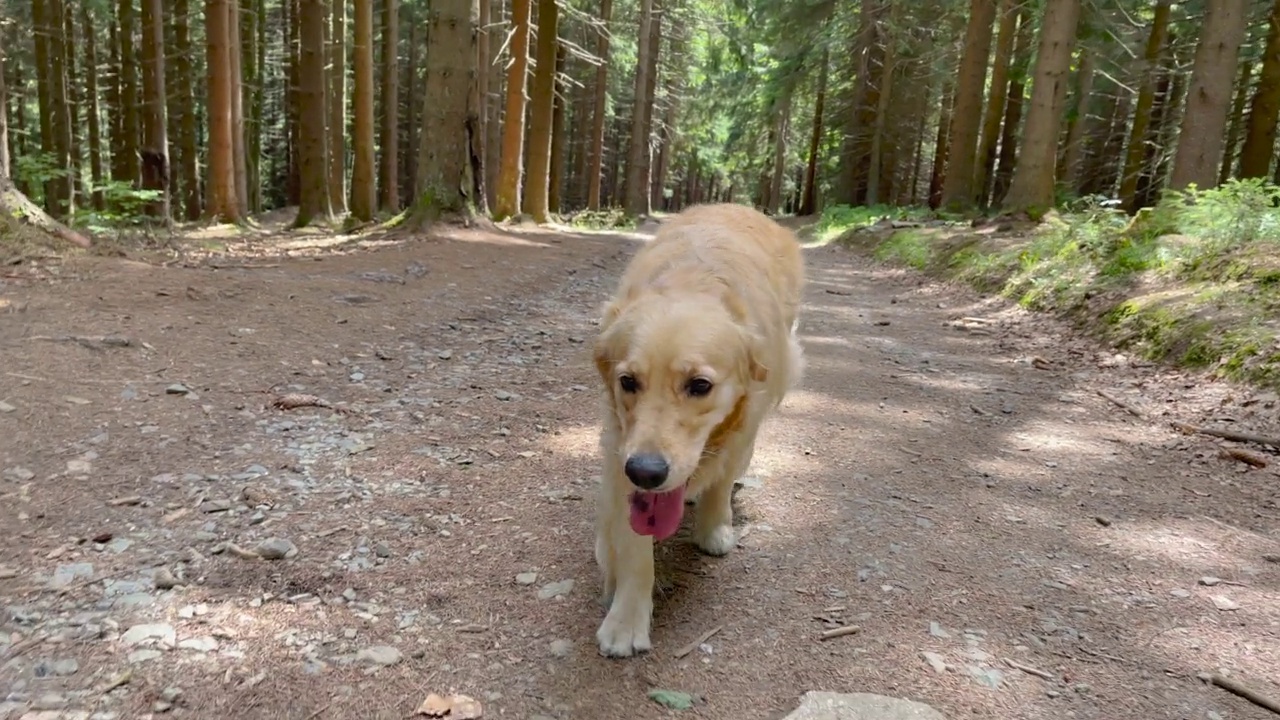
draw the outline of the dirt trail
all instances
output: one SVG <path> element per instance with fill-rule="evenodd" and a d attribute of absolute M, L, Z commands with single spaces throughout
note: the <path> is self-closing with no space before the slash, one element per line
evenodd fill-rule
<path fill-rule="evenodd" d="M 596 471 L 596 385 L 588 354 L 596 310 L 639 240 L 633 236 L 458 232 L 453 236 L 249 269 L 178 269 L 105 259 L 77 264 L 58 285 L 0 284 L 0 600 L 0 718 L 137 718 L 153 712 L 191 718 L 363 719 L 408 717 L 428 692 L 463 692 L 485 703 L 485 716 L 541 720 L 684 717 L 743 720 L 780 718 L 806 689 L 871 692 L 922 699 L 952 718 L 1259 718 L 1268 714 L 1195 678 L 1223 667 L 1280 696 L 1280 489 L 1275 472 L 1220 458 L 1214 441 L 1173 435 L 1165 419 L 1233 424 L 1275 434 L 1275 399 L 1133 365 L 1045 321 L 874 265 L 835 247 L 809 250 L 810 285 L 802 329 L 809 364 L 805 382 L 767 426 L 738 501 L 741 547 L 723 560 L 698 556 L 679 535 L 659 555 L 672 587 L 657 604 L 653 654 L 620 662 L 598 657 L 593 635 L 602 616 L 591 544 L 590 491 Z M 307 392 L 354 412 L 270 407 L 273 397 Z M 695 708 L 676 714 L 645 698 L 652 687 L 699 695 Z M 1135 419 L 1096 392 L 1140 402 L 1153 421 Z M 820 642 L 823 629 L 857 624 L 858 633 Z M 127 336 L 128 347 L 70 338 L 74 336 Z M 240 558 L 266 541 L 279 560 Z M 681 658 L 675 653 L 717 626 L 720 631 Z"/>

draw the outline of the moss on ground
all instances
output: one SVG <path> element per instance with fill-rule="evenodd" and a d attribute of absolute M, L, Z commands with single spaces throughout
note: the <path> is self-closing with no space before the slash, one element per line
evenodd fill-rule
<path fill-rule="evenodd" d="M 1153 361 L 1206 370 L 1221 378 L 1280 389 L 1280 210 L 1272 203 L 1280 198 L 1280 188 L 1263 183 L 1233 182 L 1221 189 L 1185 196 L 1175 194 L 1159 207 L 1132 218 L 1096 205 L 1059 216 L 1049 212 L 1041 224 L 1011 223 L 974 229 L 967 223 L 931 222 L 922 227 L 891 229 L 884 224 L 855 223 L 840 234 L 837 221 L 854 215 L 845 209 L 832 212 L 818 230 L 837 236 L 835 241 L 889 263 L 907 266 L 938 278 L 966 283 L 982 292 L 998 294 L 1028 309 L 1052 313 L 1070 320 L 1100 340 Z"/>

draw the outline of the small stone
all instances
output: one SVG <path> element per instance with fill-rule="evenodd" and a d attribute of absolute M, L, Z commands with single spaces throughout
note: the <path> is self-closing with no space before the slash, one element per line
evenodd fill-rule
<path fill-rule="evenodd" d="M 219 643 L 215 638 L 208 636 L 201 636 L 199 637 L 188 638 L 178 642 L 178 647 L 181 649 L 204 653 L 216 651 L 219 647 Z"/>
<path fill-rule="evenodd" d="M 261 557 L 268 560 L 277 560 L 294 557 L 298 552 L 297 547 L 290 541 L 286 539 L 277 537 L 273 537 L 260 542 L 255 551 Z"/>
<path fill-rule="evenodd" d="M 350 373 L 349 377 L 350 381 L 355 382 L 361 382 L 365 380 L 365 373 L 357 371 Z"/>
<path fill-rule="evenodd" d="M 390 558 L 392 554 L 392 551 L 389 545 L 385 542 L 376 542 L 373 547 L 373 551 L 376 556 L 382 558 Z"/>
<path fill-rule="evenodd" d="M 1233 611 L 1237 610 L 1241 607 L 1237 602 L 1226 596 L 1222 595 L 1213 595 L 1211 599 L 1216 608 L 1221 611 Z"/>
<path fill-rule="evenodd" d="M 166 687 L 161 693 L 161 699 L 167 702 L 176 703 L 183 693 L 183 692 L 180 688 L 172 687 Z"/>
<path fill-rule="evenodd" d="M 36 697 L 32 704 L 32 708 L 36 710 L 50 711 L 62 709 L 66 706 L 67 702 L 66 698 L 62 695 L 57 693 L 46 693 Z"/>
<path fill-rule="evenodd" d="M 930 622 L 929 632 L 933 637 L 945 639 L 951 637 L 950 633 L 945 630 L 939 623 L 935 621 Z"/>
<path fill-rule="evenodd" d="M 0 401 L 0 413 L 11 413 L 17 410 L 15 406 L 6 402 Z"/>
<path fill-rule="evenodd" d="M 1212 576 L 1204 576 L 1198 579 L 1199 584 L 1204 586 L 1211 587 L 1216 586 L 1222 583 L 1222 579 Z"/>
<path fill-rule="evenodd" d="M 49 677 L 53 676 L 62 677 L 74 675 L 78 671 L 79 667 L 78 661 L 73 658 L 68 658 L 59 660 L 43 661 L 37 664 L 34 670 L 35 677 Z"/>
<path fill-rule="evenodd" d="M 534 584 L 537 580 L 538 574 L 535 572 L 523 572 L 525 573 L 520 573 L 515 576 L 515 581 L 520 585 L 525 585 L 525 586 Z"/>
<path fill-rule="evenodd" d="M 147 623 L 131 626 L 120 638 L 121 643 L 127 646 L 133 646 L 155 640 L 168 647 L 176 645 L 176 631 L 172 625 L 165 623 Z"/>
<path fill-rule="evenodd" d="M 500 401 L 509 401 L 513 400 L 516 396 L 508 391 L 504 390 L 497 390 L 494 394 L 495 398 Z"/>
<path fill-rule="evenodd" d="M 402 659 L 402 653 L 396 647 L 381 645 L 379 646 L 372 646 L 358 651 L 356 660 L 378 666 L 390 666 L 399 663 Z"/>
<path fill-rule="evenodd" d="M 450 360 L 453 354 L 451 350 L 446 349 L 437 353 L 437 358 L 443 360 Z"/>
<path fill-rule="evenodd" d="M 162 700 L 156 700 L 152 705 L 152 709 L 154 713 L 161 714 L 169 712 L 173 708 L 173 704 Z"/>
<path fill-rule="evenodd" d="M 165 393 L 172 395 L 186 395 L 191 393 L 191 390 L 186 386 L 180 383 L 169 384 L 165 389 Z"/>
<path fill-rule="evenodd" d="M 180 584 L 178 578 L 167 568 L 163 567 L 156 570 L 153 575 L 153 581 L 156 588 L 163 590 L 172 589 Z"/>
<path fill-rule="evenodd" d="M 944 720 L 944 716 L 932 707 L 919 702 L 865 693 L 842 693 L 810 691 L 802 695 L 800 705 L 782 720 L 830 720 L 834 718 L 860 718 L 880 720 Z"/>
<path fill-rule="evenodd" d="M 76 475 L 81 476 L 90 474 L 92 471 L 92 463 L 83 459 L 73 459 L 66 462 L 66 472 L 71 475 Z"/>
<path fill-rule="evenodd" d="M 1112 520 L 1105 516 L 1095 516 L 1095 522 L 1099 525 L 1104 527 L 1108 527 L 1112 525 Z"/>
<path fill-rule="evenodd" d="M 356 591 L 352 588 L 348 588 L 343 591 L 342 596 L 346 601 L 350 602 L 354 602 L 357 597 Z"/>
<path fill-rule="evenodd" d="M 1183 589 L 1174 589 L 1169 592 L 1171 596 L 1184 599 L 1190 597 L 1191 594 L 1190 591 Z"/>
<path fill-rule="evenodd" d="M 160 658 L 162 654 L 160 651 L 152 649 L 139 649 L 129 653 L 127 661 L 131 664 L 138 664 Z"/>
<path fill-rule="evenodd" d="M 71 563 L 57 566 L 49 584 L 51 588 L 58 589 L 67 587 L 79 580 L 92 578 L 94 574 L 94 566 L 90 563 Z"/>
<path fill-rule="evenodd" d="M 551 655 L 558 658 L 563 658 L 568 656 L 572 649 L 572 642 L 564 639 L 558 639 L 551 642 L 549 646 Z"/>
<path fill-rule="evenodd" d="M 929 665 L 936 674 L 943 674 L 947 671 L 948 666 L 943 657 L 939 654 L 934 652 L 925 651 L 921 653 L 922 657 Z"/>
<path fill-rule="evenodd" d="M 561 581 L 549 583 L 544 585 L 538 590 L 537 597 L 541 600 L 546 600 L 566 595 L 572 590 L 574 583 L 574 579 L 567 579 Z"/>
<path fill-rule="evenodd" d="M 26 482 L 35 478 L 35 473 L 29 469 L 21 466 L 14 466 L 3 471 L 2 476 L 6 479 L 16 482 Z"/>

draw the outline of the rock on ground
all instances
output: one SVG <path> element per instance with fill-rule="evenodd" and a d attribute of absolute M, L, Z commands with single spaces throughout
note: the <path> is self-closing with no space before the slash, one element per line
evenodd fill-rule
<path fill-rule="evenodd" d="M 782 720 L 945 720 L 943 715 L 928 705 L 913 701 L 866 693 L 841 693 L 810 691 L 803 695 L 799 706 Z"/>

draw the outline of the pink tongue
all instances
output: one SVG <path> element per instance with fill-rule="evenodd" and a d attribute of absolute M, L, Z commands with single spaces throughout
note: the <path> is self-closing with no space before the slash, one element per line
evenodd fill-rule
<path fill-rule="evenodd" d="M 640 535 L 651 535 L 658 541 L 668 538 L 678 530 L 684 510 L 684 486 L 665 493 L 656 493 L 637 491 L 630 495 L 630 523 L 633 530 Z"/>

